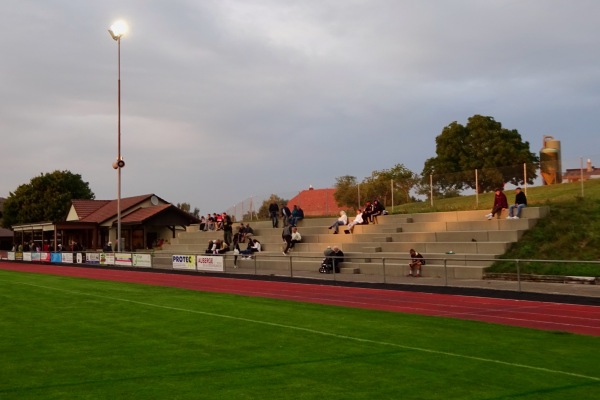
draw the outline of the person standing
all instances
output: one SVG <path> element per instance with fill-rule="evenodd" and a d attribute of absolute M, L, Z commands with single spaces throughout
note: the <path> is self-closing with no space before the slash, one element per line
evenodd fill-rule
<path fill-rule="evenodd" d="M 268 210 L 269 210 L 270 216 L 272 223 L 272 227 L 277 229 L 278 225 L 278 219 L 279 207 L 275 201 L 273 200 L 269 206 Z"/>
<path fill-rule="evenodd" d="M 516 189 L 515 203 L 509 207 L 509 214 L 507 219 L 518 219 L 521 217 L 521 213 L 523 208 L 527 207 L 527 199 L 525 193 L 518 186 Z M 516 214 L 514 213 L 516 208 Z"/>
<path fill-rule="evenodd" d="M 223 212 L 222 215 L 222 222 L 224 234 L 224 241 L 228 246 L 231 245 L 233 237 L 233 224 L 230 216 L 225 212 Z"/>
<path fill-rule="evenodd" d="M 281 214 L 282 218 L 283 226 L 287 226 L 291 221 L 290 222 L 291 213 L 290 209 L 289 209 L 286 204 L 285 206 L 282 202 L 281 207 Z"/>
<path fill-rule="evenodd" d="M 503 209 L 508 209 L 508 204 L 506 196 L 503 192 L 502 188 L 497 188 L 495 191 L 495 195 L 493 207 L 490 213 L 486 215 L 486 219 L 491 220 L 496 214 L 499 219 Z"/>
<path fill-rule="evenodd" d="M 292 234 L 292 226 L 290 225 L 285 225 L 282 232 L 282 238 L 285 243 L 285 245 L 283 251 L 283 255 L 288 255 L 288 251 L 291 246 Z"/>

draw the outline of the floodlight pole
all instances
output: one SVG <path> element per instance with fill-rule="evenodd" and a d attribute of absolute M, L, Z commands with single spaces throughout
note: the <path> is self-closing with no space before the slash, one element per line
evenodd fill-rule
<path fill-rule="evenodd" d="M 121 52 L 120 48 L 121 38 L 125 31 L 126 26 L 125 26 L 124 22 L 119 21 L 113 25 L 109 31 L 112 38 L 117 42 L 118 50 L 118 145 L 117 160 L 113 165 L 113 169 L 117 169 L 118 178 L 117 199 L 117 251 L 122 252 L 121 225 L 121 170 L 125 165 L 121 153 L 121 98 L 120 57 Z"/>

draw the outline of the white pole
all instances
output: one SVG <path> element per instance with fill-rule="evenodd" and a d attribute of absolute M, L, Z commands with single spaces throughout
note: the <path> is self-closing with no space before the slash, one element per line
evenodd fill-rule
<path fill-rule="evenodd" d="M 391 210 L 392 214 L 394 210 L 394 190 L 393 179 L 391 179 Z"/>
<path fill-rule="evenodd" d="M 526 163 L 523 164 L 524 176 L 524 184 L 523 182 L 524 190 L 525 194 L 527 195 L 527 174 Z"/>
<path fill-rule="evenodd" d="M 476 205 L 478 208 L 479 204 L 479 194 L 478 177 L 478 171 L 479 170 L 475 169 L 476 188 Z"/>
<path fill-rule="evenodd" d="M 430 203 L 432 208 L 434 204 L 433 199 L 433 181 L 432 174 L 430 174 Z"/>
<path fill-rule="evenodd" d="M 583 159 L 584 158 L 580 157 L 580 172 L 581 190 L 581 196 L 583 199 L 584 195 L 584 182 L 583 163 Z"/>

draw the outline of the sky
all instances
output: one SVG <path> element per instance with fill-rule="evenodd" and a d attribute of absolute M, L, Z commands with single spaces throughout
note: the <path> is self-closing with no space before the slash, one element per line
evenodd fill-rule
<path fill-rule="evenodd" d="M 464 124 L 475 114 L 490 116 L 508 129 L 516 129 L 536 155 L 540 151 L 544 134 L 561 141 L 563 168 L 578 168 L 582 158 L 600 166 L 600 0 L 273 0 L 1 0 L 0 20 L 4 34 L 0 36 L 0 198 L 41 174 L 63 169 L 82 176 L 99 200 L 117 198 L 117 172 L 111 167 L 117 156 L 118 47 L 107 31 L 113 22 L 125 19 L 130 29 L 121 42 L 121 152 L 127 166 L 122 170 L 122 197 L 153 193 L 173 204 L 187 202 L 202 213 L 223 211 L 242 201 L 274 193 L 288 199 L 311 185 L 316 188 L 334 187 L 337 177 L 352 175 L 360 181 L 374 172 L 401 164 L 418 174 L 427 159 L 436 155 L 435 138 L 453 121 Z"/>

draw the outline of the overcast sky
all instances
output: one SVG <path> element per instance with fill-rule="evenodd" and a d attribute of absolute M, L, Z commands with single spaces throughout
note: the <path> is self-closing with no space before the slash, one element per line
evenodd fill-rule
<path fill-rule="evenodd" d="M 153 193 L 173 203 L 188 202 L 203 213 L 222 211 L 249 197 L 275 193 L 287 199 L 311 185 L 317 188 L 333 187 L 336 177 L 353 174 L 358 180 L 399 163 L 419 174 L 426 159 L 435 156 L 435 137 L 454 120 L 464 125 L 475 113 L 493 117 L 506 128 L 518 130 L 536 154 L 541 148 L 543 135 L 552 135 L 562 143 L 563 168 L 578 167 L 581 156 L 600 166 L 600 0 L 101 0 L 0 0 L 0 76 L 0 196 L 4 197 L 40 173 L 64 169 L 82 175 L 99 200 L 117 197 L 117 173 L 111 166 L 117 155 L 117 45 L 106 31 L 117 18 L 127 20 L 130 30 L 121 42 L 122 154 L 127 164 L 122 173 L 122 197 Z"/>

